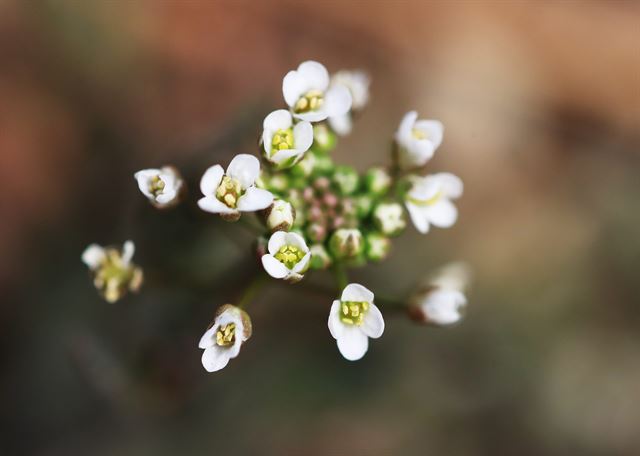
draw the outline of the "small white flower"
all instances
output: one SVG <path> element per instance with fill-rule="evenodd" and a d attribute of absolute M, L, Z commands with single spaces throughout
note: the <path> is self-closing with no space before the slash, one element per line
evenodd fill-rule
<path fill-rule="evenodd" d="M 333 302 L 328 320 L 328 326 L 331 334 L 337 341 L 337 345 L 340 352 L 347 360 L 353 361 L 361 359 L 368 350 L 368 338 L 379 338 L 383 334 L 385 325 L 383 317 L 377 306 L 373 303 L 374 295 L 371 291 L 359 284 L 352 283 L 346 286 L 340 299 Z"/>
<path fill-rule="evenodd" d="M 348 112 L 352 103 L 352 98 L 348 89 L 342 85 L 330 86 L 329 74 L 323 65 L 314 61 L 306 61 L 299 65 L 298 69 L 289 72 L 283 79 L 283 94 L 286 102 L 295 117 L 301 120 L 311 122 L 318 122 L 334 116 L 339 116 Z"/>
<path fill-rule="evenodd" d="M 268 229 L 273 232 L 278 231 L 289 231 L 292 227 L 295 221 L 295 216 L 296 212 L 291 203 L 277 198 L 265 211 L 265 222 Z"/>
<path fill-rule="evenodd" d="M 376 226 L 382 233 L 388 236 L 394 236 L 400 233 L 406 227 L 406 223 L 402 206 L 400 204 L 393 202 L 384 203 L 378 204 L 374 210 L 373 215 L 373 219 Z"/>
<path fill-rule="evenodd" d="M 314 136 L 312 125 L 306 121 L 301 121 L 294 126 L 292 117 L 289 111 L 282 109 L 271 113 L 264 119 L 262 140 L 263 144 L 265 158 L 280 169 L 283 169 L 291 166 L 298 162 L 312 145 Z"/>
<path fill-rule="evenodd" d="M 140 190 L 151 202 L 155 207 L 162 208 L 168 207 L 178 202 L 179 193 L 183 184 L 183 181 L 178 172 L 174 167 L 166 166 L 160 169 L 147 169 L 136 172 L 134 176 L 137 181 Z"/>
<path fill-rule="evenodd" d="M 246 154 L 239 154 L 234 157 L 228 167 L 226 173 L 220 164 L 208 168 L 202 178 L 200 184 L 201 191 L 205 196 L 198 201 L 198 205 L 202 210 L 213 213 L 218 213 L 228 220 L 237 220 L 242 212 L 253 212 L 267 208 L 273 202 L 273 196 L 269 191 L 255 187 L 255 183 L 260 173 L 260 163 L 256 157 Z"/>
<path fill-rule="evenodd" d="M 436 120 L 417 120 L 418 115 L 416 111 L 411 111 L 404 116 L 396 133 L 395 138 L 398 150 L 398 154 L 399 164 L 402 169 L 409 169 L 422 166 L 428 162 L 432 157 L 435 151 L 441 143 L 443 138 L 443 127 L 442 123 Z"/>
<path fill-rule="evenodd" d="M 463 184 L 460 178 L 450 173 L 439 173 L 423 177 L 412 175 L 412 185 L 405 197 L 405 205 L 412 221 L 418 231 L 424 234 L 428 232 L 430 224 L 443 228 L 451 227 L 457 221 L 457 209 L 451 201 L 461 196 L 463 192 Z"/>
<path fill-rule="evenodd" d="M 265 271 L 272 277 L 278 279 L 284 279 L 293 282 L 300 281 L 308 268 L 311 255 L 310 250 L 306 244 L 304 238 L 298 234 L 292 232 L 276 231 L 270 238 L 268 244 L 268 254 L 263 255 L 261 259 Z"/>
<path fill-rule="evenodd" d="M 214 321 L 204 334 L 199 343 L 199 348 L 204 349 L 202 356 L 202 365 L 209 372 L 214 372 L 222 369 L 228 364 L 229 360 L 238 356 L 242 343 L 246 341 L 250 338 L 252 330 L 251 321 L 247 313 L 238 307 L 227 304 L 219 308 L 216 313 Z"/>
<path fill-rule="evenodd" d="M 370 79 L 368 75 L 362 71 L 349 71 L 343 70 L 332 75 L 330 87 L 342 86 L 347 88 L 351 94 L 352 100 L 351 112 L 348 112 L 341 115 L 331 116 L 328 119 L 329 124 L 334 131 L 342 136 L 349 134 L 352 129 L 352 113 L 361 110 L 368 103 Z"/>

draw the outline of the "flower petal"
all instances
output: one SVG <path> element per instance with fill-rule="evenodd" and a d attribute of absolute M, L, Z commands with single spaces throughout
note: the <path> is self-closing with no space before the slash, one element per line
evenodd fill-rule
<path fill-rule="evenodd" d="M 266 159 L 269 161 L 277 165 L 284 163 L 287 160 L 291 158 L 302 154 L 298 149 L 284 149 L 276 152 Z M 292 165 L 297 161 L 298 160 L 293 160 Z"/>
<path fill-rule="evenodd" d="M 260 165 L 259 161 L 255 156 L 247 154 L 238 154 L 231 161 L 227 169 L 227 175 L 232 178 L 236 179 L 240 182 L 242 189 L 246 189 L 253 185 L 256 180 L 259 176 L 260 170 Z"/>
<path fill-rule="evenodd" d="M 337 340 L 337 345 L 340 352 L 344 358 L 350 361 L 355 361 L 361 359 L 368 350 L 368 337 L 357 327 L 346 327 L 345 325 L 343 332 Z"/>
<path fill-rule="evenodd" d="M 216 322 L 204 333 L 199 342 L 198 347 L 201 349 L 205 349 L 211 346 L 215 345 L 215 334 L 219 326 L 220 325 Z"/>
<path fill-rule="evenodd" d="M 158 169 L 147 169 L 138 171 L 133 175 L 136 180 L 140 190 L 145 196 L 152 199 L 154 195 L 149 191 L 149 180 L 158 175 L 162 172 Z"/>
<path fill-rule="evenodd" d="M 384 319 L 380 311 L 376 305 L 372 303 L 368 311 L 364 317 L 363 321 L 363 325 L 361 327 L 362 331 L 369 337 L 374 338 L 380 338 L 384 331 L 385 325 Z"/>
<path fill-rule="evenodd" d="M 214 196 L 205 196 L 198 201 L 198 206 L 203 210 L 211 213 L 232 214 L 238 213 L 237 209 L 230 208 L 226 205 L 220 201 Z"/>
<path fill-rule="evenodd" d="M 429 221 L 426 214 L 426 208 L 417 206 L 413 204 L 407 202 L 405 205 L 409 213 L 411 219 L 415 227 L 420 233 L 425 234 L 429 231 Z"/>
<path fill-rule="evenodd" d="M 124 264 L 127 265 L 129 264 L 135 252 L 135 244 L 130 240 L 126 240 L 123 246 L 122 255 L 121 259 Z"/>
<path fill-rule="evenodd" d="M 94 269 L 98 267 L 105 257 L 105 253 L 104 248 L 96 244 L 90 244 L 84 251 L 82 255 L 82 260 L 90 269 Z"/>
<path fill-rule="evenodd" d="M 262 256 L 261 260 L 264 268 L 267 273 L 272 277 L 278 279 L 282 279 L 288 276 L 290 273 L 289 269 L 282 263 L 270 254 L 267 254 Z"/>
<path fill-rule="evenodd" d="M 309 122 L 303 121 L 296 124 L 293 130 L 294 142 L 294 146 L 296 150 L 302 152 L 306 152 L 311 146 L 314 140 L 313 127 Z"/>
<path fill-rule="evenodd" d="M 309 90 L 308 82 L 296 71 L 290 71 L 285 76 L 283 80 L 283 95 L 288 106 L 293 107 L 302 95 Z"/>
<path fill-rule="evenodd" d="M 237 205 L 237 209 L 242 212 L 250 212 L 265 209 L 273 202 L 274 197 L 269 191 L 255 187 L 249 187 L 244 194 L 238 200 Z"/>
<path fill-rule="evenodd" d="M 296 247 L 305 252 L 309 252 L 309 249 L 303 237 L 297 233 L 293 232 L 286 232 L 284 236 L 284 243 L 287 245 L 291 245 Z"/>
<path fill-rule="evenodd" d="M 322 108 L 317 110 L 300 113 L 293 113 L 294 117 L 302 121 L 311 122 L 319 122 L 325 120 L 329 115 L 324 105 Z"/>
<path fill-rule="evenodd" d="M 457 209 L 453 203 L 446 198 L 442 198 L 433 205 L 426 208 L 426 213 L 429 221 L 434 225 L 441 228 L 448 228 L 455 224 L 458 214 Z"/>
<path fill-rule="evenodd" d="M 209 372 L 214 372 L 223 369 L 228 363 L 230 358 L 228 349 L 214 345 L 205 349 L 202 356 L 202 364 L 205 369 Z"/>
<path fill-rule="evenodd" d="M 331 334 L 334 339 L 339 339 L 341 336 L 346 326 L 340 321 L 339 313 L 341 304 L 339 300 L 334 300 L 331 307 L 328 319 L 328 327 Z"/>
<path fill-rule="evenodd" d="M 448 325 L 456 323 L 462 317 L 460 310 L 466 305 L 467 300 L 464 294 L 457 290 L 436 290 L 428 295 L 421 307 L 429 322 L 441 325 Z"/>
<path fill-rule="evenodd" d="M 396 133 L 396 141 L 403 146 L 406 146 L 412 137 L 412 133 L 411 131 L 416 120 L 419 114 L 415 111 L 411 111 L 406 113 L 403 118 Z"/>
<path fill-rule="evenodd" d="M 330 126 L 333 131 L 339 135 L 343 136 L 347 135 L 351 132 L 353 123 L 351 117 L 350 113 L 344 113 L 346 114 L 335 116 L 329 117 L 328 120 Z"/>
<path fill-rule="evenodd" d="M 200 184 L 200 188 L 203 195 L 207 196 L 214 195 L 221 181 L 224 174 L 224 170 L 221 165 L 216 165 L 207 169 L 201 179 Z"/>
<path fill-rule="evenodd" d="M 311 257 L 311 253 L 307 252 L 293 268 L 292 271 L 296 273 L 303 274 L 306 270 L 308 266 Z"/>
<path fill-rule="evenodd" d="M 444 130 L 444 126 L 440 121 L 436 120 L 419 120 L 415 122 L 413 128 L 414 128 L 425 133 L 426 135 L 426 139 L 433 144 L 434 150 L 437 149 L 442 142 Z"/>
<path fill-rule="evenodd" d="M 299 65 L 297 72 L 307 83 L 310 89 L 314 89 L 322 91 L 325 91 L 328 86 L 330 81 L 328 72 L 324 65 L 315 61 L 305 61 Z"/>
<path fill-rule="evenodd" d="M 273 233 L 270 238 L 268 242 L 268 251 L 271 255 L 275 255 L 281 247 L 287 243 L 287 232 L 283 231 L 278 231 Z"/>
<path fill-rule="evenodd" d="M 462 195 L 464 186 L 462 180 L 457 176 L 453 174 L 444 172 L 440 173 L 434 174 L 430 176 L 438 181 L 440 187 L 445 196 L 454 199 L 458 198 Z"/>
<path fill-rule="evenodd" d="M 338 116 L 345 114 L 351 109 L 352 99 L 350 91 L 345 86 L 336 86 L 329 89 L 325 94 L 325 102 L 326 106 L 325 109 L 329 117 Z"/>
<path fill-rule="evenodd" d="M 279 109 L 274 111 L 267 115 L 263 122 L 263 129 L 268 130 L 274 132 L 280 129 L 286 130 L 292 126 L 292 117 L 289 111 L 283 109 Z"/>
<path fill-rule="evenodd" d="M 363 302 L 372 303 L 374 298 L 374 294 L 370 290 L 363 286 L 359 284 L 355 283 L 351 283 L 346 286 L 342 293 L 341 297 L 341 301 L 346 301 Z"/>

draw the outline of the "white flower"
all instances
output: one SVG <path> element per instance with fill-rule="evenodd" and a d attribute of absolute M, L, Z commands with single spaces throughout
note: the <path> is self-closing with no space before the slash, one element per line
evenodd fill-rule
<path fill-rule="evenodd" d="M 267 208 L 273 202 L 273 196 L 269 191 L 255 187 L 255 182 L 258 178 L 260 173 L 260 163 L 256 157 L 246 154 L 239 154 L 234 157 L 228 167 L 226 173 L 220 164 L 208 168 L 202 178 L 200 184 L 201 191 L 205 196 L 198 201 L 198 205 L 202 210 L 213 213 L 218 213 L 229 220 L 237 220 L 242 212 L 252 212 Z"/>
<path fill-rule="evenodd" d="M 406 224 L 403 209 L 400 204 L 393 202 L 379 203 L 374 210 L 373 215 L 373 219 L 376 226 L 382 233 L 388 236 L 394 236 L 400 233 L 406 226 Z"/>
<path fill-rule="evenodd" d="M 306 61 L 299 65 L 298 69 L 289 72 L 283 79 L 283 95 L 294 116 L 301 120 L 311 122 L 318 122 L 334 116 L 339 116 L 348 112 L 351 107 L 352 101 L 351 95 L 348 89 L 340 84 L 329 88 L 329 74 L 323 65 L 314 61 Z"/>
<path fill-rule="evenodd" d="M 242 343 L 246 341 L 250 338 L 252 330 L 251 321 L 247 313 L 235 306 L 227 304 L 219 308 L 216 313 L 214 321 L 204 334 L 199 343 L 199 348 L 204 349 L 202 356 L 202 365 L 209 372 L 214 372 L 222 369 L 228 364 L 229 360 L 238 356 Z"/>
<path fill-rule="evenodd" d="M 328 120 L 329 124 L 333 130 L 340 135 L 344 136 L 350 133 L 352 129 L 352 113 L 361 110 L 368 103 L 370 79 L 368 75 L 362 71 L 348 71 L 344 70 L 336 73 L 331 77 L 331 87 L 342 86 L 347 88 L 351 94 L 352 100 L 351 112 L 347 112 L 343 114 L 329 117 Z"/>
<path fill-rule="evenodd" d="M 460 178 L 450 173 L 439 173 L 423 177 L 412 175 L 412 185 L 405 197 L 405 205 L 417 230 L 423 234 L 428 232 L 430 224 L 443 228 L 451 227 L 457 221 L 457 209 L 451 201 L 461 196 L 463 192 L 463 184 Z"/>
<path fill-rule="evenodd" d="M 166 166 L 160 169 L 147 169 L 136 172 L 134 176 L 137 181 L 140 190 L 151 202 L 155 206 L 159 208 L 168 207 L 178 202 L 179 193 L 183 184 L 183 181 L 176 169 L 170 166 Z"/>
<path fill-rule="evenodd" d="M 304 238 L 298 234 L 292 232 L 276 231 L 270 238 L 268 244 L 268 254 L 263 255 L 261 259 L 265 271 L 272 277 L 278 279 L 285 279 L 293 282 L 301 280 L 304 274 L 308 268 L 311 255 L 310 250 L 306 244 Z"/>
<path fill-rule="evenodd" d="M 265 223 L 268 229 L 273 232 L 278 231 L 289 231 L 292 227 L 295 221 L 295 216 L 296 212 L 293 206 L 288 202 L 277 198 L 265 211 Z"/>
<path fill-rule="evenodd" d="M 463 311 L 467 304 L 467 300 L 463 292 L 470 280 L 470 269 L 465 263 L 449 263 L 426 280 L 423 285 L 411 298 L 409 308 L 409 315 L 418 322 L 440 326 L 447 326 L 457 322 L 463 317 Z"/>
<path fill-rule="evenodd" d="M 292 166 L 300 160 L 311 146 L 313 142 L 313 127 L 308 121 L 301 121 L 294 126 L 291 113 L 286 110 L 282 109 L 271 112 L 264 120 L 262 139 L 265 158 L 280 169 L 286 168 Z"/>
<path fill-rule="evenodd" d="M 383 317 L 377 306 L 373 303 L 374 295 L 371 291 L 359 284 L 352 283 L 346 286 L 340 299 L 333 302 L 328 320 L 328 326 L 331 334 L 337 341 L 337 345 L 340 352 L 347 360 L 353 361 L 361 359 L 368 350 L 368 338 L 379 338 L 383 333 L 385 325 Z"/>
<path fill-rule="evenodd" d="M 417 120 L 418 115 L 416 111 L 411 111 L 405 115 L 395 135 L 395 139 L 398 149 L 399 166 L 404 169 L 409 169 L 422 166 L 430 160 L 436 150 L 442 142 L 443 134 L 443 127 L 442 123 L 436 120 Z"/>

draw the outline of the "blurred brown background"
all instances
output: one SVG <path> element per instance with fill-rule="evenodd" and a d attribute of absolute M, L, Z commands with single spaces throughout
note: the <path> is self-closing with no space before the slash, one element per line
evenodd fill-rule
<path fill-rule="evenodd" d="M 0 1 L 0 325 L 0 454 L 262 454 L 631 455 L 640 453 L 640 284 L 637 278 L 640 264 L 640 7 L 635 2 L 454 2 L 40 1 L 16 2 Z M 466 184 L 457 226 L 422 237 L 411 232 L 400 239 L 387 263 L 354 272 L 353 277 L 385 294 L 405 294 L 424 273 L 450 260 L 467 259 L 477 272 L 465 323 L 446 331 L 416 327 L 401 317 L 389 317 L 384 337 L 355 366 L 341 359 L 325 325 L 330 298 L 272 286 L 251 309 L 256 333 L 239 358 L 218 375 L 204 372 L 196 345 L 216 305 L 235 299 L 249 262 L 250 238 L 216 219 L 154 212 L 138 193 L 131 174 L 140 168 L 175 163 L 194 185 L 204 168 L 240 152 L 253 152 L 263 116 L 282 105 L 281 77 L 305 59 L 318 59 L 330 69 L 363 68 L 373 76 L 372 101 L 351 136 L 340 143 L 335 159 L 362 168 L 386 161 L 389 141 L 403 113 L 410 109 L 445 122 L 445 139 L 429 169 L 457 173 Z M 133 238 L 148 279 L 142 293 L 110 307 L 96 295 L 79 256 L 88 242 L 117 243 Z"/>

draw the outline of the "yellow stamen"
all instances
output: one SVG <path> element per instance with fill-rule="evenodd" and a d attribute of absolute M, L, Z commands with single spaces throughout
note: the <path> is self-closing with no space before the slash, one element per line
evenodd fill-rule
<path fill-rule="evenodd" d="M 294 113 L 305 113 L 311 111 L 315 111 L 321 108 L 324 102 L 323 92 L 316 90 L 311 90 L 298 99 L 294 107 Z"/>
<path fill-rule="evenodd" d="M 235 340 L 235 331 L 236 327 L 235 323 L 230 323 L 224 326 L 220 326 L 216 332 L 216 344 L 222 347 L 226 347 L 234 344 Z"/>
<path fill-rule="evenodd" d="M 342 323 L 349 325 L 354 325 L 358 326 L 362 325 L 364 317 L 369 309 L 369 303 L 367 302 L 342 301 L 341 304 L 340 315 L 340 319 Z"/>

